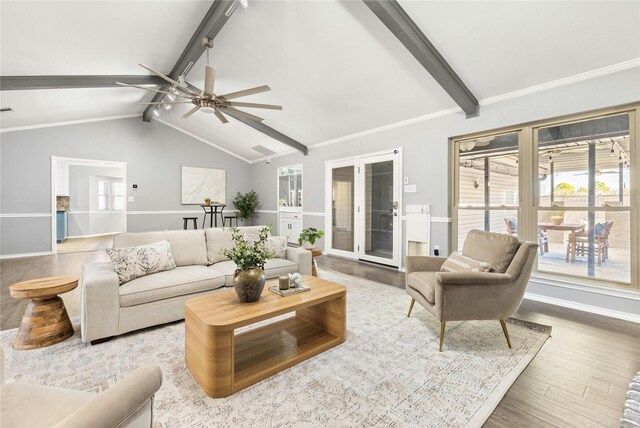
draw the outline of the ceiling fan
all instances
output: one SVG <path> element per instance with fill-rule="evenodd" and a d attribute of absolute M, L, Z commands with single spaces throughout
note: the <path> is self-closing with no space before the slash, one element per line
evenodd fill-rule
<path fill-rule="evenodd" d="M 228 123 L 228 120 L 223 113 L 232 115 L 237 114 L 259 122 L 265 119 L 238 109 L 236 107 L 282 110 L 282 106 L 277 105 L 232 101 L 234 99 L 272 90 L 268 85 L 265 85 L 217 96 L 214 92 L 214 87 L 216 72 L 215 68 L 209 65 L 209 50 L 214 46 L 211 38 L 204 38 L 202 44 L 206 47 L 207 61 L 205 68 L 205 75 L 204 90 L 193 91 L 187 84 L 182 76 L 176 81 L 156 70 L 144 64 L 139 65 L 170 83 L 171 87 L 170 91 L 159 90 L 137 85 L 117 82 L 118 85 L 137 88 L 168 95 L 169 101 L 150 102 L 141 104 L 163 106 L 178 104 L 194 104 L 193 108 L 181 117 L 186 118 L 198 111 L 206 113 L 212 113 L 223 123 Z M 189 101 L 175 101 L 174 97 L 179 97 Z"/>

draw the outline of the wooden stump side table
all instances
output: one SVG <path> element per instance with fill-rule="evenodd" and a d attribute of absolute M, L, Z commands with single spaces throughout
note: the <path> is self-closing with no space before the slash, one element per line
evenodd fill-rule
<path fill-rule="evenodd" d="M 318 248 L 313 248 L 310 250 L 312 254 L 312 276 L 317 277 L 318 277 L 317 265 L 317 261 L 315 259 L 323 254 L 322 250 Z"/>
<path fill-rule="evenodd" d="M 24 313 L 13 347 L 18 350 L 29 350 L 48 346 L 65 340 L 74 335 L 74 330 L 62 300 L 58 295 L 75 289 L 78 284 L 78 278 L 71 276 L 42 278 L 18 283 L 10 286 L 10 295 L 17 299 L 31 299 Z"/>

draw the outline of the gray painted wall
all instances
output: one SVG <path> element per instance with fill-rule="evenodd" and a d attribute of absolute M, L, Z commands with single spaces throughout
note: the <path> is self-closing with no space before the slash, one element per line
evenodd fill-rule
<path fill-rule="evenodd" d="M 270 164 L 262 163 L 252 165 L 253 187 L 261 196 L 263 210 L 276 210 L 277 196 L 274 183 L 278 167 L 303 163 L 303 212 L 324 212 L 325 161 L 402 147 L 403 151 L 403 176 L 410 178 L 408 183 L 417 185 L 417 192 L 403 194 L 403 204 L 431 204 L 432 217 L 449 217 L 448 166 L 448 141 L 450 137 L 489 130 L 544 119 L 635 102 L 640 99 L 640 74 L 636 68 L 535 93 L 504 101 L 482 106 L 479 117 L 466 120 L 462 112 L 394 128 L 330 145 L 312 148 L 308 156 L 296 154 L 273 158 Z M 449 241 L 450 223 L 434 223 L 432 224 L 431 247 L 439 244 L 442 254 L 449 254 Z M 310 226 L 324 228 L 324 218 L 316 216 L 304 216 L 305 227 Z M 270 215 L 270 219 L 275 224 L 275 215 Z"/>
<path fill-rule="evenodd" d="M 226 169 L 228 204 L 237 191 L 245 192 L 251 188 L 251 166 L 244 161 L 216 149 L 158 122 L 144 123 L 138 118 L 127 119 L 0 133 L 0 215 L 0 255 L 51 251 L 51 234 L 50 217 L 6 217 L 7 214 L 51 213 L 51 156 L 127 162 L 127 194 L 136 200 L 127 204 L 128 212 L 153 211 L 190 211 L 201 217 L 200 206 L 181 206 L 181 166 L 188 166 Z M 127 219 L 129 231 L 182 228 L 182 214 L 130 213 Z M 138 184 L 138 190 L 132 190 L 132 184 Z"/>

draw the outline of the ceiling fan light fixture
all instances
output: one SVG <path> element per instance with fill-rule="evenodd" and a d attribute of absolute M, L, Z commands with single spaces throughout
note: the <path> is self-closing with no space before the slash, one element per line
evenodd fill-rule
<path fill-rule="evenodd" d="M 212 107 L 208 106 L 203 106 L 205 107 L 201 107 L 200 110 L 201 112 L 209 114 L 213 114 L 215 111 L 216 110 Z"/>

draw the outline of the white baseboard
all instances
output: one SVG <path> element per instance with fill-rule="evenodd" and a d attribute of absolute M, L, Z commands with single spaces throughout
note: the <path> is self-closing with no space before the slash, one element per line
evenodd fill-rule
<path fill-rule="evenodd" d="M 46 251 L 44 252 L 20 253 L 10 254 L 6 254 L 0 255 L 0 259 L 6 259 L 21 258 L 30 257 L 41 256 L 50 255 L 53 253 L 50 251 Z"/>
<path fill-rule="evenodd" d="M 586 304 L 574 302 L 562 299 L 555 298 L 526 292 L 524 296 L 524 299 L 530 300 L 553 305 L 564 307 L 581 311 L 605 316 L 624 320 L 636 323 L 640 323 L 640 314 L 634 314 Z"/>

